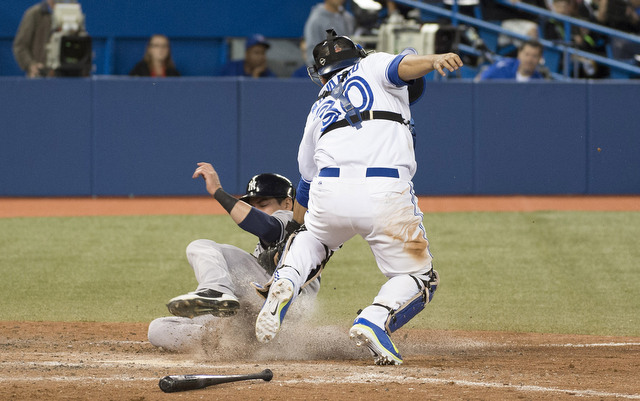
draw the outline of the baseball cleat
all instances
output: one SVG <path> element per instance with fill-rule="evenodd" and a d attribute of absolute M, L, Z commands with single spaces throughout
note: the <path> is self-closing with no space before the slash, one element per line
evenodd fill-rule
<path fill-rule="evenodd" d="M 282 321 L 291 303 L 293 297 L 294 289 L 293 283 L 287 279 L 280 279 L 271 285 L 267 298 L 257 318 L 255 330 L 258 341 L 262 343 L 266 343 L 272 340 L 280 329 Z"/>
<path fill-rule="evenodd" d="M 211 314 L 215 316 L 223 317 L 235 315 L 240 305 L 238 299 L 234 296 L 210 289 L 205 289 L 176 297 L 170 300 L 167 305 L 170 313 L 176 316 L 192 318 L 199 315 Z"/>
<path fill-rule="evenodd" d="M 398 350 L 385 331 L 364 318 L 357 318 L 349 332 L 350 338 L 354 340 L 356 346 L 367 346 L 373 355 L 376 365 L 399 365 L 404 362 Z"/>

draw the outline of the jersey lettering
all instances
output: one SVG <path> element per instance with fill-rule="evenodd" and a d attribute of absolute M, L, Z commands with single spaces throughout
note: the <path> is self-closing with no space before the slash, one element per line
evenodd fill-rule
<path fill-rule="evenodd" d="M 345 94 L 354 107 L 360 111 L 360 112 L 371 109 L 373 102 L 373 93 L 368 83 L 360 76 L 356 76 L 347 79 L 345 86 Z"/>
<path fill-rule="evenodd" d="M 336 106 L 336 101 L 331 98 L 326 98 L 324 102 L 322 102 L 315 115 L 322 119 L 322 125 L 321 132 L 329 125 L 339 119 L 341 112 Z"/>
<path fill-rule="evenodd" d="M 361 112 L 371 109 L 374 99 L 373 91 L 368 83 L 363 77 L 351 75 L 359 69 L 359 62 L 351 68 L 343 85 L 345 95 L 354 108 Z M 314 104 L 311 111 L 316 117 L 322 119 L 321 131 L 324 131 L 327 126 L 340 119 L 344 118 L 345 112 L 341 104 L 331 97 L 326 97 Z M 327 83 L 325 90 L 329 92 L 337 86 L 337 81 L 338 76 Z"/>

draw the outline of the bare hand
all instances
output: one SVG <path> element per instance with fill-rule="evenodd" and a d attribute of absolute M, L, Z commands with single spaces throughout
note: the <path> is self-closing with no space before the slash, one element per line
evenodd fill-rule
<path fill-rule="evenodd" d="M 255 67 L 251 73 L 252 77 L 257 78 L 259 78 L 267 68 L 266 64 L 262 64 L 260 65 Z"/>
<path fill-rule="evenodd" d="M 433 63 L 433 68 L 438 71 L 439 74 L 444 77 L 446 74 L 445 69 L 451 72 L 458 70 L 463 65 L 462 61 L 458 55 L 454 53 L 444 53 L 437 56 Z"/>
<path fill-rule="evenodd" d="M 44 65 L 41 63 L 34 63 L 29 66 L 29 69 L 27 73 L 27 74 L 29 78 L 33 78 L 41 76 L 40 75 L 40 70 L 44 68 Z"/>
<path fill-rule="evenodd" d="M 193 174 L 192 178 L 197 179 L 195 178 L 201 177 L 205 180 L 206 184 L 206 188 L 209 193 L 213 196 L 218 189 L 222 187 L 218 175 L 216 171 L 210 163 L 202 162 L 197 163 L 198 167 Z"/>

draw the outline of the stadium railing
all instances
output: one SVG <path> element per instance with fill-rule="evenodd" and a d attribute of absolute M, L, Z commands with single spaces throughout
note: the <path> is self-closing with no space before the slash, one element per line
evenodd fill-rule
<path fill-rule="evenodd" d="M 612 77 L 623 78 L 636 77 L 640 76 L 640 68 L 627 62 L 615 59 L 610 56 L 606 57 L 580 50 L 570 45 L 571 37 L 566 37 L 562 44 L 542 38 L 538 39 L 545 49 L 544 57 L 553 79 L 560 80 L 569 80 L 573 78 L 571 66 L 570 57 L 574 55 L 609 67 L 612 72 Z M 457 26 L 463 24 L 477 28 L 481 32 L 488 32 L 496 35 L 504 35 L 516 39 L 525 41 L 532 38 L 502 28 L 500 25 L 460 13 L 457 0 L 453 0 L 453 4 L 450 9 L 437 5 L 411 0 L 395 0 L 399 3 L 420 9 L 424 13 L 446 18 L 450 20 L 452 25 Z M 575 18 L 566 16 L 520 2 L 512 3 L 507 0 L 493 0 L 502 5 L 525 11 L 544 18 L 551 18 L 563 22 L 568 36 L 573 26 L 583 27 L 610 37 L 620 38 L 635 43 L 640 43 L 640 36 L 631 34 Z M 483 56 L 484 52 L 475 47 L 460 43 L 457 48 L 462 52 L 474 55 Z M 562 71 L 557 67 L 562 65 Z M 563 63 L 559 62 L 562 57 Z"/>

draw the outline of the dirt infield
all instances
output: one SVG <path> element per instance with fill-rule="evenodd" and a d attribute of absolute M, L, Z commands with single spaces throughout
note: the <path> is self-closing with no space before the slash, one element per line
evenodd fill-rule
<path fill-rule="evenodd" d="M 526 400 L 621 399 L 640 399 L 638 376 L 640 369 L 640 338 L 621 338 L 559 335 L 519 334 L 491 332 L 423 331 L 414 330 L 395 333 L 399 347 L 403 350 L 405 362 L 402 366 L 374 366 L 368 357 L 352 359 L 340 357 L 321 360 L 227 360 L 202 354 L 171 354 L 155 348 L 146 341 L 147 324 L 30 322 L 0 322 L 0 341 L 3 350 L 0 365 L 0 400 L 198 400 L 202 399 L 235 400 L 405 400 L 413 399 L 476 400 L 522 399 Z M 159 378 L 169 374 L 233 374 L 256 373 L 266 368 L 275 372 L 272 382 L 254 381 L 237 382 L 181 393 L 165 394 L 158 387 Z"/>
<path fill-rule="evenodd" d="M 173 354 L 153 347 L 146 340 L 148 323 L 34 322 L 0 322 L 0 400 L 190 400 L 211 399 L 244 400 L 404 400 L 412 399 L 479 400 L 522 399 L 526 400 L 621 399 L 640 399 L 640 338 L 522 333 L 400 330 L 393 336 L 405 359 L 403 366 L 375 366 L 364 352 L 356 354 L 321 353 L 322 357 L 311 360 L 275 360 L 271 357 L 238 357 L 233 359 L 211 352 L 195 351 L 190 354 Z M 165 214 L 206 214 L 223 213 L 216 203 L 207 198 L 137 199 L 0 199 L 0 217 Z M 420 205 L 424 212 L 476 210 L 640 210 L 640 197 L 544 197 L 462 198 L 420 198 Z M 250 381 L 225 384 L 183 393 L 165 394 L 158 388 L 158 380 L 165 375 L 202 373 L 219 374 L 256 373 L 266 368 L 274 371 L 272 382 Z M 327 347 L 331 350 L 332 337 L 327 337 Z"/>
<path fill-rule="evenodd" d="M 208 197 L 176 197 L 168 198 L 0 198 L 0 217 L 82 216 L 101 215 L 187 214 L 219 214 L 225 212 L 220 205 Z M 466 197 L 419 197 L 419 206 L 423 212 L 490 211 L 526 211 L 551 210 L 621 211 L 640 211 L 640 196 L 594 196 L 590 197 L 570 196 L 544 196 Z"/>

